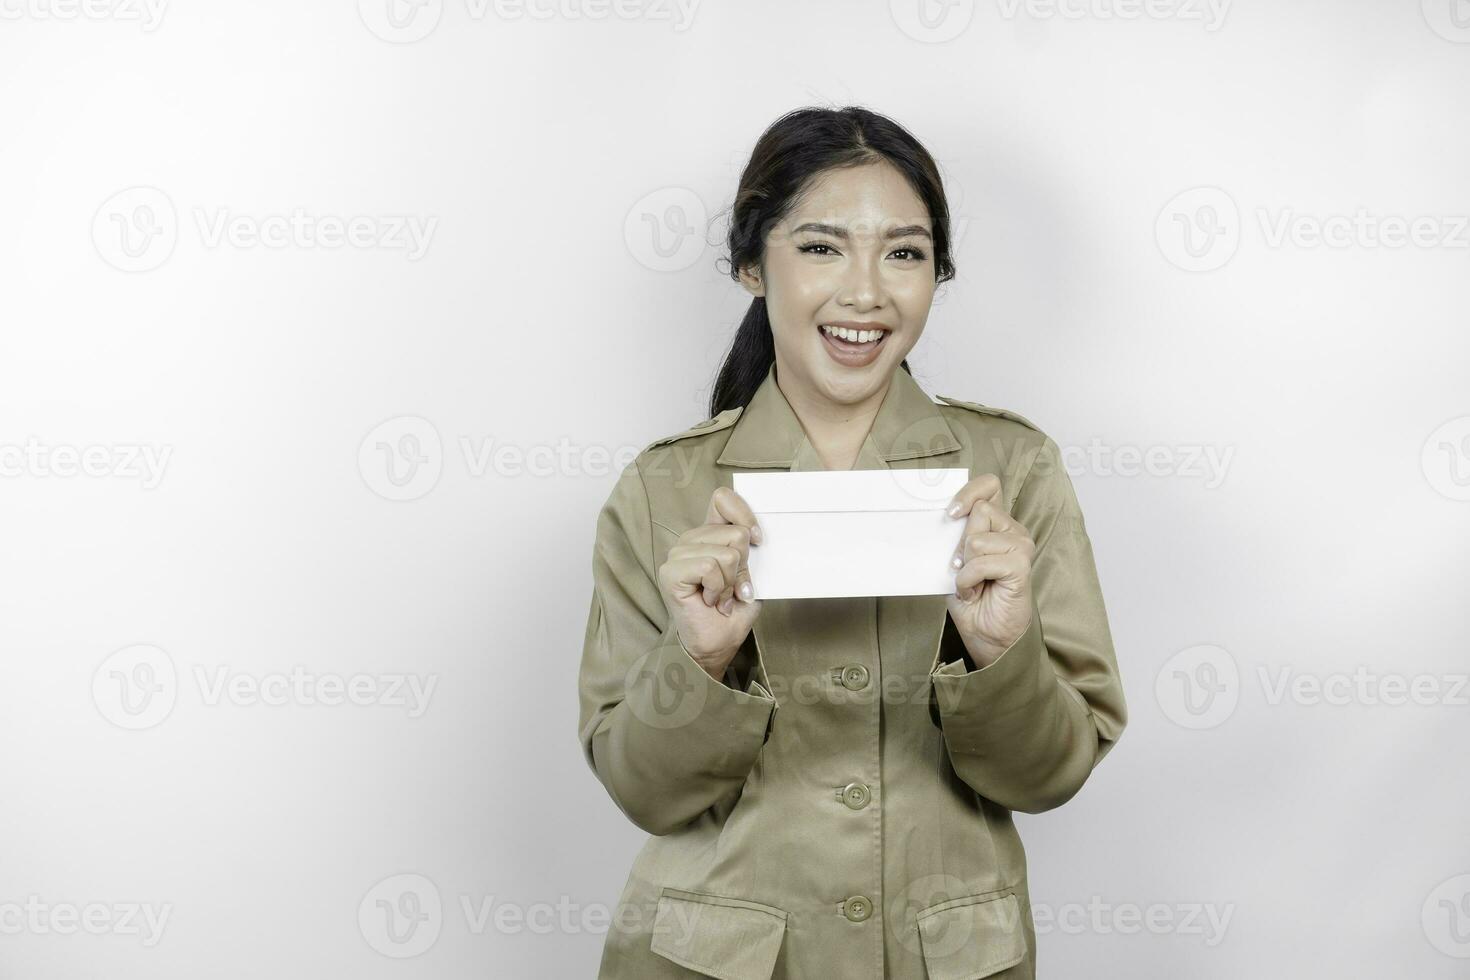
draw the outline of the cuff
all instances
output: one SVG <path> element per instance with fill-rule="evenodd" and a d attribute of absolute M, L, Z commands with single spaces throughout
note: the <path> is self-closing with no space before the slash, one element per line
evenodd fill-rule
<path fill-rule="evenodd" d="M 934 697 L 935 721 L 982 721 L 1023 709 L 1038 697 L 1047 664 L 1047 650 L 1042 636 L 1039 611 L 1033 598 L 1031 620 L 1026 629 L 998 658 L 983 668 L 970 670 L 963 658 L 936 667 L 930 674 Z"/>
<path fill-rule="evenodd" d="M 626 699 L 634 715 L 650 727 L 668 730 L 681 729 L 699 733 L 696 740 L 707 745 L 728 745 L 732 757 L 740 755 L 740 748 L 752 740 L 761 744 L 767 739 L 777 702 L 754 677 L 743 692 L 711 677 L 691 656 L 678 635 L 676 626 L 671 619 L 655 648 L 638 666 L 628 679 Z"/>

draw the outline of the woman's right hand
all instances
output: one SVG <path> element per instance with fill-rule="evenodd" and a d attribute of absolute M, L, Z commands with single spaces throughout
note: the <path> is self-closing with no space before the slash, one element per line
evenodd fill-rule
<path fill-rule="evenodd" d="M 680 640 L 693 659 L 718 682 L 725 671 L 743 643 L 760 612 L 762 601 L 754 598 L 748 567 L 749 546 L 761 544 L 760 530 L 747 503 L 729 487 L 719 487 L 712 493 L 705 523 L 691 528 L 679 536 L 658 572 L 659 585 L 676 624 Z"/>

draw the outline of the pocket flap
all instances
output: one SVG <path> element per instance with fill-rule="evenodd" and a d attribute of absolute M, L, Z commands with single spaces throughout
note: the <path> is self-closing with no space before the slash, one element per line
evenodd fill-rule
<path fill-rule="evenodd" d="M 930 980 L 979 980 L 1015 965 L 1026 957 L 1028 950 L 1019 901 L 1013 890 L 1000 894 L 990 893 L 945 901 L 918 913 L 917 920 L 925 963 Z"/>
<path fill-rule="evenodd" d="M 674 962 L 720 980 L 770 980 L 785 932 L 787 914 L 783 910 L 764 904 L 664 887 L 660 893 L 653 929 L 651 951 Z"/>

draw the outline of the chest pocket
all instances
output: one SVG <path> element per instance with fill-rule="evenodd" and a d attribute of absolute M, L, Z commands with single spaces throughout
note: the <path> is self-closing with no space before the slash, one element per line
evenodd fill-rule
<path fill-rule="evenodd" d="M 687 891 L 666 886 L 660 892 L 653 928 L 651 951 L 678 964 L 719 980 L 769 980 L 773 973 L 786 928 L 787 913 L 779 908 L 754 902 Z"/>

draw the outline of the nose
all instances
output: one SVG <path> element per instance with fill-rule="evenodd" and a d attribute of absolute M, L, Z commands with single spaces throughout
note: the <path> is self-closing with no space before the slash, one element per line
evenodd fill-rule
<path fill-rule="evenodd" d="M 869 310 L 883 305 L 887 299 L 879 267 L 881 257 L 860 255 L 851 260 L 844 271 L 840 294 L 837 298 L 839 305 L 861 311 Z"/>

